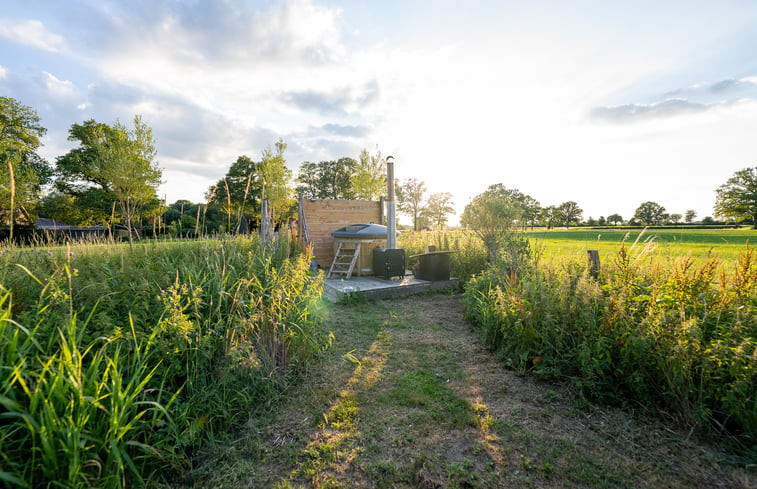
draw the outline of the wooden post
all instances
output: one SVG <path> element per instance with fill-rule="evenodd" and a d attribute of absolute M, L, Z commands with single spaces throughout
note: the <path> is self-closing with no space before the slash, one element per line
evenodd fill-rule
<path fill-rule="evenodd" d="M 269 204 L 268 199 L 262 199 L 261 204 L 261 219 L 260 228 L 261 240 L 264 245 L 268 244 L 270 236 L 270 227 Z"/>
<path fill-rule="evenodd" d="M 590 266 L 590 273 L 593 278 L 598 278 L 600 271 L 600 259 L 598 250 L 587 250 Z"/>

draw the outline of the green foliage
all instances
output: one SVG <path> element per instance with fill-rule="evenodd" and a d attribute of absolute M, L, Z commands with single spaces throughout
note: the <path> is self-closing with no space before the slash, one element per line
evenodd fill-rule
<path fill-rule="evenodd" d="M 716 191 L 716 197 L 715 212 L 717 216 L 724 218 L 731 218 L 737 220 L 752 219 L 754 229 L 757 229 L 757 167 L 752 167 L 738 171 L 724 184 L 719 187 Z"/>
<path fill-rule="evenodd" d="M 350 179 L 350 182 L 356 199 L 365 200 L 378 200 L 385 192 L 387 187 L 386 183 L 385 160 L 380 151 L 378 149 L 375 154 L 370 154 L 365 148 L 360 153 L 359 160 Z"/>
<path fill-rule="evenodd" d="M 453 207 L 452 194 L 448 192 L 434 193 L 429 197 L 426 205 L 425 212 L 428 217 L 428 220 L 438 229 L 442 228 L 447 224 L 449 214 L 455 214 L 455 211 Z"/>
<path fill-rule="evenodd" d="M 473 199 L 466 207 L 461 217 L 461 224 L 473 230 L 481 239 L 489 251 L 491 260 L 495 260 L 499 253 L 499 249 L 504 235 L 512 231 L 519 225 L 534 219 L 540 213 L 536 210 L 539 202 L 515 189 L 507 189 L 501 184 L 490 185 L 487 190 Z"/>
<path fill-rule="evenodd" d="M 130 250 L 122 247 L 80 246 L 59 250 L 6 251 L 0 257 L 0 341 L 0 400 L 4 407 L 0 429 L 0 479 L 38 488 L 52 482 L 63 487 L 122 487 L 139 483 L 140 478 L 155 480 L 170 477 L 186 468 L 190 451 L 228 432 L 229 428 L 246 420 L 252 411 L 266 408 L 312 356 L 329 345 L 331 338 L 322 328 L 320 300 L 322 287 L 321 277 L 309 275 L 309 260 L 303 254 L 290 258 L 286 241 L 263 248 L 256 238 L 188 243 L 145 246 Z"/>
<path fill-rule="evenodd" d="M 2 169 L 0 175 L 0 215 L 9 225 L 12 240 L 17 207 L 21 208 L 26 218 L 30 220 L 29 210 L 35 205 L 41 187 L 51 175 L 47 162 L 34 153 L 40 146 L 40 138 L 46 133 L 46 129 L 40 125 L 40 118 L 34 110 L 9 97 L 0 97 L 0 165 Z"/>
<path fill-rule="evenodd" d="M 412 218 L 413 222 L 413 229 L 417 231 L 422 227 L 423 217 L 425 208 L 424 199 L 426 188 L 424 183 L 414 178 L 411 178 L 396 186 L 397 209 Z"/>
<path fill-rule="evenodd" d="M 274 221 L 280 222 L 292 215 L 294 201 L 290 185 L 291 171 L 285 166 L 286 162 L 283 155 L 287 145 L 280 139 L 275 144 L 275 151 L 270 146 L 263 151 L 262 159 L 259 165 L 260 182 L 264 198 L 268 199 Z"/>
<path fill-rule="evenodd" d="M 322 161 L 318 163 L 306 162 L 302 163 L 298 173 L 297 180 L 299 184 L 296 188 L 296 192 L 306 198 L 325 199 L 341 199 L 350 200 L 355 198 L 355 194 L 352 188 L 352 180 L 358 163 L 352 158 L 343 157 L 338 160 Z"/>
<path fill-rule="evenodd" d="M 679 257 L 667 266 L 648 263 L 644 249 L 621 247 L 613 261 L 604 268 L 598 280 L 592 278 L 583 262 L 562 261 L 526 267 L 521 274 L 505 274 L 497 265 L 471 281 L 466 292 L 467 313 L 491 346 L 515 369 L 533 368 L 540 376 L 572 378 L 588 396 L 610 403 L 640 402 L 677 413 L 684 421 L 727 431 L 742 449 L 749 451 L 757 439 L 757 322 L 755 318 L 755 284 L 757 269 L 754 252 L 748 247 L 728 272 L 714 259 L 699 263 L 690 257 Z"/>
<path fill-rule="evenodd" d="M 560 225 L 568 226 L 577 224 L 581 219 L 583 212 L 575 201 L 566 201 L 556 208 L 557 220 Z"/>
<path fill-rule="evenodd" d="M 86 195 L 90 201 L 93 197 L 102 199 L 96 206 L 102 215 L 112 202 L 118 202 L 122 219 L 129 231 L 130 244 L 132 237 L 132 220 L 140 208 L 156 197 L 156 190 L 161 181 L 162 172 L 155 161 L 156 153 L 151 129 L 139 116 L 135 116 L 133 130 L 117 121 L 113 126 L 89 120 L 81 124 L 73 124 L 69 132 L 69 141 L 79 141 L 79 147 L 72 150 L 57 159 L 56 166 L 59 176 L 56 185 L 60 191 L 79 197 Z"/>
<path fill-rule="evenodd" d="M 636 210 L 634 214 L 634 218 L 641 222 L 645 226 L 657 225 L 663 222 L 666 218 L 666 211 L 664 207 L 654 202 L 648 201 L 641 204 Z"/>

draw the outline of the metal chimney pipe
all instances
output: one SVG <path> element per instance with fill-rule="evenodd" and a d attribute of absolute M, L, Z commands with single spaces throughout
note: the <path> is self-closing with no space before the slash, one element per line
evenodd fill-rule
<path fill-rule="evenodd" d="M 387 249 L 397 249 L 396 236 L 396 215 L 394 171 L 394 156 L 386 156 L 387 176 L 387 182 L 388 194 L 386 203 L 387 217 Z"/>

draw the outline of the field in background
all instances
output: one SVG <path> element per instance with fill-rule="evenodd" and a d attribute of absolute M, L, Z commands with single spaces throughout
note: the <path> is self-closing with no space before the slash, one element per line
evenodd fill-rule
<path fill-rule="evenodd" d="M 546 258 L 567 257 L 584 259 L 587 249 L 598 250 L 603 259 L 608 259 L 610 254 L 617 252 L 623 242 L 630 245 L 637 241 L 643 245 L 648 244 L 654 248 L 650 255 L 663 258 L 671 258 L 682 255 L 690 255 L 696 258 L 707 258 L 714 256 L 726 261 L 731 261 L 753 241 L 757 238 L 757 231 L 750 229 L 661 229 L 634 230 L 587 229 L 566 229 L 526 231 L 524 234 L 530 238 L 534 246 L 541 250 Z"/>

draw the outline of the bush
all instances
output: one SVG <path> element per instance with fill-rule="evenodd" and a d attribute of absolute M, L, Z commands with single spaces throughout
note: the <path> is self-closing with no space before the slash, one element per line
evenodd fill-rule
<path fill-rule="evenodd" d="M 489 345 L 500 353 L 508 365 L 518 369 L 531 369 L 545 378 L 571 378 L 587 396 L 613 404 L 637 402 L 658 407 L 677 414 L 683 421 L 726 431 L 742 448 L 753 449 L 757 440 L 757 322 L 755 318 L 757 267 L 753 250 L 745 249 L 732 270 L 725 270 L 715 259 L 699 264 L 689 257 L 681 257 L 666 266 L 645 261 L 643 255 L 623 247 L 597 280 L 591 277 L 585 263 L 567 262 L 537 264 L 518 273 L 506 273 L 496 264 L 483 274 L 471 280 L 466 291 L 467 316 L 479 328 Z"/>

